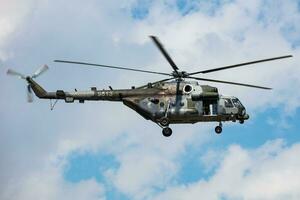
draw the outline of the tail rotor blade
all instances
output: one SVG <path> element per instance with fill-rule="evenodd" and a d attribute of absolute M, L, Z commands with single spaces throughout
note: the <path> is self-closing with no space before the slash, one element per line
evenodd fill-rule
<path fill-rule="evenodd" d="M 26 76 L 22 74 L 11 69 L 8 69 L 7 74 L 8 75 L 16 76 L 22 79 L 26 79 Z"/>
<path fill-rule="evenodd" d="M 27 85 L 27 101 L 30 103 L 34 102 L 33 101 L 33 96 L 32 92 L 31 87 L 30 85 Z"/>
<path fill-rule="evenodd" d="M 50 68 L 46 65 L 43 66 L 36 71 L 32 76 L 32 78 L 35 78 L 42 74 Z"/>

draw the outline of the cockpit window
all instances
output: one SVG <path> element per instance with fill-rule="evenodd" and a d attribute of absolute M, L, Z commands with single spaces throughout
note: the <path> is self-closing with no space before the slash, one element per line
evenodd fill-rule
<path fill-rule="evenodd" d="M 233 105 L 230 99 L 228 98 L 226 98 L 224 99 L 225 107 L 233 107 Z"/>
<path fill-rule="evenodd" d="M 236 98 L 235 98 L 233 99 L 232 100 L 232 101 L 235 107 L 243 107 L 240 101 Z"/>

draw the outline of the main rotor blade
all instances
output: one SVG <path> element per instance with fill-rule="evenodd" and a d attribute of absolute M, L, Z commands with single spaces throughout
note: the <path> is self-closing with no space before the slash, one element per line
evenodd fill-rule
<path fill-rule="evenodd" d="M 289 58 L 294 56 L 291 55 L 286 55 L 288 56 L 283 56 L 270 58 L 266 59 L 259 60 L 248 62 L 238 64 L 230 65 L 222 67 L 206 70 L 190 73 L 189 74 L 189 75 L 193 75 L 201 73 L 204 73 L 202 74 L 213 72 L 227 69 L 234 68 L 247 65 L 250 65 L 262 62 L 266 62 L 275 60 Z"/>
<path fill-rule="evenodd" d="M 179 69 L 171 58 L 167 52 L 164 48 L 162 44 L 160 42 L 157 37 L 153 36 L 150 36 L 150 37 L 155 44 L 167 60 L 176 73 L 178 74 L 177 70 L 179 70 Z"/>
<path fill-rule="evenodd" d="M 105 65 L 97 64 L 82 62 L 73 61 L 59 60 L 54 60 L 54 62 L 64 63 L 73 64 L 85 65 L 101 67 L 106 68 L 112 68 L 114 69 L 125 70 L 139 72 L 155 74 L 170 76 L 172 76 L 171 74 L 160 72 L 144 70 L 135 69 L 131 68 L 120 67 L 116 66 Z"/>
<path fill-rule="evenodd" d="M 251 87 L 261 89 L 271 90 L 273 88 L 271 88 L 260 86 L 253 85 L 241 83 L 233 82 L 223 81 L 221 80 L 209 79 L 194 77 L 190 77 L 189 75 L 188 79 L 189 78 L 197 80 L 205 81 L 214 82 L 228 84 L 236 85 L 240 86 Z"/>
<path fill-rule="evenodd" d="M 50 68 L 46 65 L 43 66 L 36 71 L 32 76 L 32 78 L 35 78 L 42 74 Z"/>
<path fill-rule="evenodd" d="M 8 69 L 7 71 L 7 75 L 11 75 L 16 76 L 22 79 L 26 79 L 26 76 L 22 74 L 11 69 Z"/>
<path fill-rule="evenodd" d="M 159 83 L 165 82 L 176 78 L 173 77 L 171 78 L 165 79 L 151 83 L 151 85 L 153 85 Z M 148 84 L 135 88 L 137 89 L 141 89 L 148 86 Z"/>

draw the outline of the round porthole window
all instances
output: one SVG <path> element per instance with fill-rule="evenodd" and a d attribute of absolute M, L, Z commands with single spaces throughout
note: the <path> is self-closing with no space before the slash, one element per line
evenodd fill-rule
<path fill-rule="evenodd" d="M 188 85 L 185 85 L 183 89 L 184 93 L 190 93 L 193 89 L 192 85 L 186 84 Z"/>

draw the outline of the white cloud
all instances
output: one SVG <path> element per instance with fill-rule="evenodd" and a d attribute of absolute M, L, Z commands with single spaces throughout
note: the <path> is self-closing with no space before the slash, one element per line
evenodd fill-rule
<path fill-rule="evenodd" d="M 292 41 L 297 40 L 299 28 L 299 13 L 295 8 L 295 1 L 285 1 L 282 6 L 274 7 L 270 4 L 263 9 L 266 19 L 264 23 L 257 21 L 263 1 L 236 1 L 219 7 L 214 15 L 201 12 L 192 12 L 184 16 L 175 8 L 158 0 L 153 3 L 145 20 L 132 20 L 128 12 L 135 1 L 123 3 L 116 1 L 91 1 L 83 5 L 81 1 L 64 2 L 54 1 L 45 1 L 41 3 L 24 1 L 0 1 L 0 59 L 8 65 L 24 66 L 39 65 L 50 61 L 53 70 L 38 80 L 50 90 L 60 88 L 87 87 L 91 84 L 119 87 L 127 87 L 135 83 L 142 84 L 157 77 L 114 72 L 90 70 L 52 64 L 52 58 L 69 58 L 83 60 L 100 61 L 106 64 L 133 65 L 166 72 L 171 69 L 147 37 L 151 34 L 158 35 L 176 62 L 182 70 L 194 71 L 266 57 L 292 53 L 295 57 L 290 60 L 274 62 L 237 70 L 231 70 L 206 76 L 212 78 L 269 85 L 276 89 L 270 92 L 220 85 L 220 92 L 237 95 L 252 113 L 271 107 L 284 106 L 286 113 L 293 114 L 299 106 L 300 94 L 298 90 L 300 83 L 298 66 L 300 53 L 298 48 L 292 48 Z M 64 157 L 74 150 L 96 151 L 103 150 L 112 152 L 120 162 L 120 168 L 106 173 L 116 188 L 135 199 L 144 198 L 155 195 L 155 187 L 167 188 L 182 164 L 175 161 L 184 154 L 188 145 L 198 146 L 210 140 L 210 125 L 193 125 L 174 126 L 174 136 L 169 139 L 162 138 L 159 128 L 138 116 L 132 111 L 120 104 L 100 103 L 88 103 L 82 106 L 59 103 L 52 113 L 48 113 L 48 103 L 41 101 L 36 104 L 24 106 L 22 99 L 24 92 L 22 83 L 6 77 L 4 71 L 0 75 L 1 91 L 10 98 L 8 102 L 2 98 L 1 107 L 1 172 L 0 191 L 6 198 L 17 199 L 23 196 L 30 198 L 36 197 L 33 191 L 37 188 L 40 195 L 47 199 L 59 199 L 64 192 L 71 198 L 75 196 L 82 199 L 89 199 L 99 195 L 103 196 L 103 186 L 92 180 L 72 185 L 63 181 L 61 176 L 62 170 L 50 167 L 49 161 Z M 268 188 L 269 180 L 275 180 L 273 187 L 277 187 L 276 182 L 284 183 L 283 175 L 291 180 L 290 192 L 299 197 L 295 190 L 298 186 L 293 178 L 285 169 L 298 173 L 296 167 L 277 164 L 281 159 L 291 164 L 298 165 L 296 157 L 290 158 L 299 147 L 295 144 L 291 147 L 270 143 L 277 148 L 275 157 L 268 154 L 275 151 L 263 147 L 256 152 L 247 150 L 239 146 L 232 146 L 228 151 L 218 171 L 209 181 L 200 181 L 194 184 L 170 188 L 164 195 L 169 196 L 171 190 L 175 198 L 187 195 L 209 195 L 216 190 L 215 194 L 233 197 L 260 198 L 264 190 L 251 193 L 254 189 L 256 177 L 265 188 L 266 194 L 271 198 L 287 194 L 288 190 L 285 186 L 275 191 Z M 212 162 L 216 155 L 208 155 L 201 160 L 210 165 L 219 165 Z M 287 23 L 296 28 L 290 33 L 281 33 Z M 265 168 L 270 165 L 275 166 L 273 173 Z M 41 164 L 49 167 L 40 171 Z M 264 156 L 258 155 L 264 151 L 268 152 Z M 242 188 L 237 192 L 233 186 Z M 32 71 L 28 67 L 24 71 Z M 242 176 L 245 171 L 248 176 Z"/>
<path fill-rule="evenodd" d="M 168 183 L 172 177 L 176 174 L 177 168 L 176 164 L 167 159 L 163 157 L 158 156 L 154 152 L 152 155 L 142 152 L 138 154 L 135 152 L 131 153 L 128 153 L 120 160 L 122 164 L 115 174 L 109 178 L 113 181 L 118 190 L 137 199 L 143 199 L 151 194 L 153 194 L 155 189 L 164 188 Z"/>
<path fill-rule="evenodd" d="M 111 152 L 115 155 L 120 164 L 119 168 L 115 170 L 109 170 L 106 172 L 107 178 L 117 189 L 128 196 L 133 199 L 143 199 L 148 198 L 156 194 L 158 190 L 163 190 L 176 175 L 180 167 L 180 163 L 178 161 L 183 154 L 187 153 L 187 145 L 191 146 L 200 145 L 209 141 L 209 135 L 196 133 L 191 128 L 176 128 L 176 132 L 172 139 L 163 140 L 159 133 L 156 133 L 143 127 L 139 127 L 137 131 L 134 127 L 134 131 L 128 135 L 126 137 L 114 142 L 114 146 L 109 148 Z M 206 127 L 202 129 L 203 133 L 207 132 Z"/>
<path fill-rule="evenodd" d="M 224 158 L 225 154 L 223 151 L 224 150 L 208 150 L 205 154 L 201 156 L 199 162 L 201 162 L 206 173 L 210 172 L 216 168 L 217 167 L 218 167 L 222 159 Z"/>
<path fill-rule="evenodd" d="M 57 165 L 57 164 L 48 162 L 47 164 L 40 163 L 40 165 L 38 169 L 25 174 L 19 177 L 15 177 L 9 181 L 6 185 L 2 186 L 0 196 L 1 199 L 12 200 L 19 200 L 42 199 L 48 200 L 53 199 L 59 199 L 78 200 L 82 199 L 101 200 L 105 199 L 105 191 L 104 187 L 93 179 L 82 181 L 78 183 L 70 183 L 65 181 L 62 176 L 63 169 L 61 164 Z"/>
<path fill-rule="evenodd" d="M 187 185 L 180 185 L 171 187 L 163 193 L 157 196 L 155 199 L 196 199 L 200 197 L 206 199 L 219 199 L 223 198 L 230 199 L 258 199 L 262 200 L 271 199 L 300 199 L 300 183 L 298 180 L 300 173 L 300 160 L 297 156 L 300 150 L 300 144 L 298 143 L 288 147 L 284 144 L 282 140 L 274 140 L 267 143 L 257 149 L 251 150 L 245 149 L 237 145 L 232 145 L 226 150 L 225 155 L 215 173 L 208 181 L 201 179 L 195 183 Z"/>
<path fill-rule="evenodd" d="M 0 61 L 4 61 L 8 59 L 13 57 L 12 52 L 9 52 L 5 50 L 10 42 L 11 42 L 15 33 L 21 31 L 21 28 L 26 18 L 30 13 L 33 10 L 34 6 L 38 4 L 38 1 L 34 0 L 23 0 L 19 1 L 13 0 L 2 0 L 0 3 Z"/>

